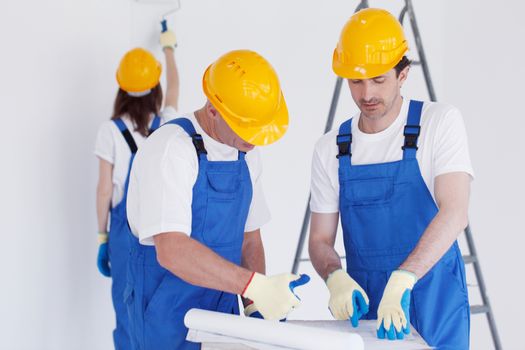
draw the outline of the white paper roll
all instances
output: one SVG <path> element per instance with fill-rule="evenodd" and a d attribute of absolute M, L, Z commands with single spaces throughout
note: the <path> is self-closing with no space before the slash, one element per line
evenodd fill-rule
<path fill-rule="evenodd" d="M 185 316 L 184 323 L 188 328 L 222 335 L 252 341 L 295 349 L 308 350 L 330 349 L 337 350 L 364 350 L 364 342 L 360 335 L 353 333 L 341 332 L 296 325 L 284 322 L 270 321 L 198 309 L 190 309 Z"/>

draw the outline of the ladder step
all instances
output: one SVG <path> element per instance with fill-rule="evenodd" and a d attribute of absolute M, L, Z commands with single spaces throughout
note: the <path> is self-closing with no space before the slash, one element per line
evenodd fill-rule
<path fill-rule="evenodd" d="M 470 310 L 471 314 L 490 313 L 491 311 L 489 307 L 485 305 L 472 305 L 470 308 Z"/>
<path fill-rule="evenodd" d="M 478 262 L 478 258 L 476 256 L 470 255 L 464 255 L 463 258 L 465 264 L 477 263 Z M 307 262 L 312 260 L 308 258 L 307 258 L 302 258 L 298 260 L 301 262 Z M 343 260 L 347 257 L 343 256 L 340 256 L 341 260 Z"/>
<path fill-rule="evenodd" d="M 464 255 L 463 258 L 465 264 L 477 263 L 478 261 L 478 260 L 477 256 L 469 255 Z"/>
<path fill-rule="evenodd" d="M 476 256 L 470 255 L 464 255 L 463 258 L 465 264 L 469 264 L 473 263 L 478 262 L 478 258 Z M 310 259 L 300 259 L 300 261 L 310 261 Z M 346 258 L 345 256 L 342 256 L 340 257 L 342 260 Z"/>

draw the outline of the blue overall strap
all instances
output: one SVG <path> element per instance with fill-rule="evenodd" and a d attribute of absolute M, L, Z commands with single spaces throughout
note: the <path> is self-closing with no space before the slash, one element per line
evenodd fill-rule
<path fill-rule="evenodd" d="M 342 123 L 339 129 L 339 133 L 336 138 L 336 142 L 338 147 L 338 153 L 337 158 L 339 159 L 339 163 L 340 167 L 343 165 L 351 166 L 351 149 L 352 137 L 351 130 L 352 118 Z"/>
<path fill-rule="evenodd" d="M 155 130 L 159 128 L 161 119 L 159 116 L 155 115 L 155 117 L 154 117 L 148 134 L 150 134 L 154 132 Z"/>
<path fill-rule="evenodd" d="M 138 148 L 133 138 L 131 133 L 121 118 L 119 118 L 113 120 L 121 132 L 125 140 L 129 147 L 132 154 L 136 153 Z"/>
<path fill-rule="evenodd" d="M 207 152 L 204 146 L 203 139 L 201 135 L 197 133 L 192 123 L 189 119 L 185 118 L 178 118 L 169 121 L 163 125 L 172 124 L 177 125 L 184 129 L 187 134 L 192 138 L 192 141 L 197 153 L 199 159 L 207 159 Z"/>
<path fill-rule="evenodd" d="M 403 159 L 411 159 L 416 157 L 417 145 L 417 141 L 420 134 L 420 121 L 423 104 L 422 101 L 411 100 L 409 105 L 408 118 L 407 123 L 404 128 L 404 145 L 402 146 L 403 152 Z"/>

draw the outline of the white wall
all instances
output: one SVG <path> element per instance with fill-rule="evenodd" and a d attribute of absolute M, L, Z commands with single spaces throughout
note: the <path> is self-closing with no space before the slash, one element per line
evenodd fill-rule
<path fill-rule="evenodd" d="M 0 173 L 1 213 L 0 227 L 5 247 L 0 256 L 2 283 L 0 287 L 0 349 L 107 349 L 112 346 L 110 333 L 113 323 L 108 280 L 101 277 L 96 270 L 96 227 L 94 211 L 96 164 L 92 151 L 95 134 L 100 122 L 109 118 L 116 87 L 114 73 L 121 55 L 132 46 L 145 46 L 161 57 L 156 43 L 159 17 L 170 9 L 170 5 L 137 3 L 130 0 L 34 1 L 4 2 L 0 5 L 0 102 L 4 132 L 1 144 L 2 169 Z M 458 106 L 465 116 L 476 174 L 471 201 L 471 222 L 504 347 L 508 349 L 519 349 L 521 340 L 518 321 L 525 309 L 518 301 L 525 286 L 523 276 L 523 216 L 525 189 L 522 183 L 525 122 L 523 118 L 522 98 L 524 26 L 520 22 L 525 5 L 517 1 L 481 2 L 473 0 L 415 1 L 415 6 L 438 98 Z M 177 55 L 182 81 L 181 111 L 193 111 L 205 101 L 200 89 L 201 73 L 210 62 L 229 49 L 248 48 L 258 51 L 270 60 L 280 75 L 292 118 L 290 131 L 282 141 L 263 150 L 267 196 L 273 212 L 273 222 L 263 229 L 270 274 L 290 270 L 308 193 L 310 158 L 315 140 L 322 134 L 335 80 L 330 68 L 331 54 L 341 28 L 359 1 L 267 0 L 182 0 L 182 8 L 173 19 L 180 44 Z M 304 306 L 293 316 L 299 318 L 328 318 L 326 291 L 309 266 L 302 268 L 315 277 L 311 288 L 303 291 Z M 490 338 L 482 315 L 472 319 L 472 349 L 491 349 Z M 427 98 L 419 68 L 414 68 L 404 94 L 408 96 Z M 336 120 L 337 124 L 356 109 L 344 84 Z M 397 13 L 402 1 L 370 1 Z"/>

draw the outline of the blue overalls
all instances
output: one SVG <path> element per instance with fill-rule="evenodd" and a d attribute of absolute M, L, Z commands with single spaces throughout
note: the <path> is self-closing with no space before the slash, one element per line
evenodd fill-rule
<path fill-rule="evenodd" d="M 141 245 L 136 237 L 130 234 L 133 242 L 128 274 L 128 283 L 125 295 L 130 317 L 133 349 L 147 350 L 182 349 L 200 349 L 200 344 L 185 341 L 188 330 L 184 325 L 183 319 L 187 311 L 192 308 L 197 308 L 235 314 L 239 314 L 238 299 L 237 295 L 192 285 L 184 281 L 159 265 L 154 246 Z M 240 265 L 245 225 L 252 197 L 252 186 L 244 152 L 239 152 L 237 161 L 208 161 L 207 155 L 201 135 L 197 134 L 191 122 L 183 117 L 166 123 L 180 125 L 192 139 L 197 152 L 199 167 L 198 175 L 193 188 L 191 237 L 211 249 L 217 254 L 235 264 Z"/>
<path fill-rule="evenodd" d="M 415 247 L 426 228 L 439 210 L 422 177 L 416 157 L 417 139 L 419 135 L 421 112 L 423 103 L 419 101 L 410 101 L 407 124 L 404 129 L 403 159 L 399 161 L 366 165 L 351 165 L 351 119 L 341 124 L 337 138 L 339 156 L 340 211 L 346 255 L 347 271 L 365 290 L 370 300 L 370 307 L 365 319 L 377 319 L 377 309 L 390 274 L 402 264 Z M 410 307 L 410 320 L 412 325 L 430 345 L 442 349 L 469 349 L 470 314 L 466 284 L 464 263 L 456 241 L 447 252 L 425 276 L 418 281 L 413 289 Z"/>
<path fill-rule="evenodd" d="M 113 305 L 116 313 L 116 327 L 113 334 L 115 349 L 119 350 L 124 349 L 124 350 L 131 349 L 128 322 L 128 316 L 126 307 L 123 296 L 126 284 L 127 272 L 127 264 L 129 257 L 130 246 L 129 243 L 129 227 L 127 223 L 126 208 L 127 189 L 129 182 L 129 176 L 134 157 L 137 151 L 137 147 L 131 133 L 124 122 L 120 118 L 113 121 L 120 130 L 130 149 L 131 153 L 127 175 L 123 191 L 123 198 L 116 206 L 111 209 L 110 229 L 108 246 L 109 256 L 111 267 Z M 150 133 L 160 126 L 160 118 L 155 115 L 150 129 Z"/>

